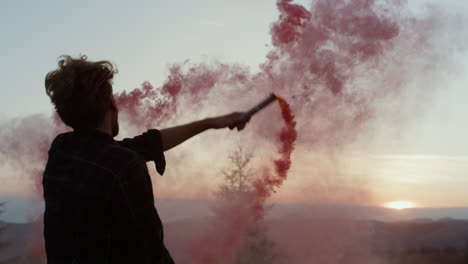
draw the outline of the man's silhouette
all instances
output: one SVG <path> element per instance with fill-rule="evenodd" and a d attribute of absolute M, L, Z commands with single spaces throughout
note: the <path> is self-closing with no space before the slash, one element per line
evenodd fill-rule
<path fill-rule="evenodd" d="M 119 141 L 112 139 L 119 133 L 118 110 L 113 96 L 112 79 L 115 72 L 112 64 L 107 61 L 90 62 L 85 56 L 75 59 L 65 56 L 60 59 L 58 69 L 47 74 L 45 81 L 46 91 L 62 121 L 74 131 L 58 135 L 50 147 L 48 160 L 43 177 L 44 197 L 45 201 L 44 232 L 48 264 L 133 263 L 174 263 L 163 242 L 163 227 L 155 207 L 151 181 L 145 162 L 154 161 L 159 174 L 163 174 L 165 167 L 164 151 L 171 149 L 191 137 L 208 129 L 229 127 L 243 129 L 248 119 L 244 113 L 233 113 L 222 117 L 209 118 L 184 125 L 161 130 L 151 129 L 141 135 Z"/>

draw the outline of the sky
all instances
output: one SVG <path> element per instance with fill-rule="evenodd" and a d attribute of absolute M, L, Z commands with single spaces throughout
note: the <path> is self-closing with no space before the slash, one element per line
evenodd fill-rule
<path fill-rule="evenodd" d="M 277 19 L 278 12 L 273 0 L 220 0 L 128 1 L 118 0 L 96 1 L 92 0 L 74 1 L 18 1 L 5 1 L 0 9 L 1 57 L 0 70 L 2 77 L 0 104 L 0 122 L 38 113 L 51 113 L 52 108 L 43 86 L 45 74 L 56 67 L 57 59 L 62 54 L 74 55 L 85 54 L 92 60 L 108 59 L 117 65 L 119 71 L 114 80 L 114 91 L 131 90 L 145 81 L 149 81 L 157 86 L 164 82 L 171 64 L 187 61 L 196 62 L 215 60 L 246 65 L 255 73 L 271 47 L 269 28 L 271 23 Z M 365 180 L 374 195 L 373 203 L 380 205 L 393 200 L 410 200 L 422 207 L 443 207 L 468 206 L 468 194 L 465 190 L 468 185 L 468 124 L 466 115 L 468 108 L 466 101 L 468 97 L 468 53 L 460 52 L 439 81 L 442 87 L 433 92 L 431 96 L 414 102 L 415 112 L 418 116 L 417 121 L 403 130 L 398 136 L 385 141 L 378 151 L 370 150 L 352 154 L 350 169 L 357 172 L 363 167 L 371 167 L 367 172 L 372 176 Z M 428 5 L 433 5 L 464 21 L 468 6 L 464 1 L 409 1 L 409 5 L 415 13 L 428 11 Z M 296 202 L 307 202 L 308 189 L 303 187 L 306 179 L 295 179 L 285 184 L 285 190 L 278 194 L 277 201 Z M 308 168 L 293 168 L 293 172 L 307 174 Z M 3 174 L 3 181 L 11 182 L 10 176 Z M 461 28 L 452 28 L 454 32 L 467 33 Z M 308 7 L 308 1 L 299 1 Z M 413 115 L 409 107 L 407 115 Z M 161 191 L 161 195 L 171 195 Z M 305 152 L 300 155 L 310 155 Z"/>

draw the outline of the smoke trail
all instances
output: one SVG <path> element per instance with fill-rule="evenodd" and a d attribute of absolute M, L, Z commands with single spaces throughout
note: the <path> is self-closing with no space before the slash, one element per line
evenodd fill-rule
<path fill-rule="evenodd" d="M 288 104 L 283 98 L 277 97 L 281 110 L 282 117 L 286 125 L 279 134 L 279 140 L 280 144 L 278 150 L 280 157 L 274 161 L 274 174 L 271 173 L 269 168 L 265 168 L 263 175 L 252 182 L 252 191 L 244 195 L 246 196 L 231 204 L 228 210 L 223 212 L 225 215 L 217 215 L 222 218 L 223 225 L 220 229 L 192 241 L 189 246 L 190 258 L 194 263 L 200 263 L 211 264 L 223 262 L 229 262 L 241 245 L 249 228 L 255 225 L 264 218 L 264 208 L 266 199 L 270 197 L 276 188 L 280 187 L 286 178 L 291 165 L 291 157 L 297 136 L 295 128 L 296 122 Z"/>
<path fill-rule="evenodd" d="M 129 123 L 129 125 L 142 129 L 153 127 L 158 127 L 167 122 L 176 118 L 177 113 L 180 109 L 185 110 L 189 107 L 194 110 L 206 101 L 207 96 L 212 89 L 217 86 L 238 84 L 236 85 L 242 85 L 248 79 L 249 75 L 245 68 L 234 65 L 217 64 L 213 65 L 200 64 L 186 69 L 185 65 L 175 65 L 171 67 L 168 79 L 161 87 L 156 88 L 147 82 L 143 83 L 141 88 L 138 88 L 128 93 L 124 92 L 115 95 L 116 101 L 123 116 L 123 120 Z"/>
<path fill-rule="evenodd" d="M 280 140 L 280 144 L 279 153 L 281 157 L 274 162 L 275 175 L 272 176 L 269 172 L 265 172 L 261 178 L 256 179 L 253 183 L 254 191 L 252 199 L 253 207 L 253 214 L 256 220 L 261 220 L 264 216 L 264 204 L 266 199 L 272 195 L 276 188 L 280 187 L 284 180 L 286 180 L 288 171 L 291 167 L 291 156 L 294 149 L 294 144 L 297 138 L 297 133 L 295 128 L 296 122 L 289 105 L 282 97 L 277 97 L 281 110 L 282 117 L 286 125 L 282 130 L 279 136 Z"/>

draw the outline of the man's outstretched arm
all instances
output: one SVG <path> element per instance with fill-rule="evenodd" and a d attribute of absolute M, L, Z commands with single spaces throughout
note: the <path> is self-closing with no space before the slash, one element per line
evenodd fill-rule
<path fill-rule="evenodd" d="M 250 118 L 244 113 L 236 112 L 228 115 L 217 117 L 204 119 L 183 125 L 173 127 L 160 130 L 162 140 L 163 150 L 164 152 L 180 144 L 190 138 L 200 133 L 209 129 L 219 129 L 228 127 L 231 129 L 236 128 L 239 130 L 243 129 Z"/>

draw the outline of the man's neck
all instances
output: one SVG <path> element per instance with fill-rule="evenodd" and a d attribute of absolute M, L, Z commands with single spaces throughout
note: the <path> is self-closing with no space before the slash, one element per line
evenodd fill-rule
<path fill-rule="evenodd" d="M 110 136 L 112 136 L 112 128 L 110 124 L 110 122 L 106 122 L 105 123 L 106 119 L 102 124 L 95 129 Z"/>
<path fill-rule="evenodd" d="M 112 120 L 112 114 L 109 110 L 105 115 L 104 119 L 98 127 L 96 127 L 96 130 L 109 135 L 112 137 L 113 137 Z"/>
<path fill-rule="evenodd" d="M 95 129 L 110 136 L 112 136 L 112 134 L 109 130 L 98 128 Z"/>

